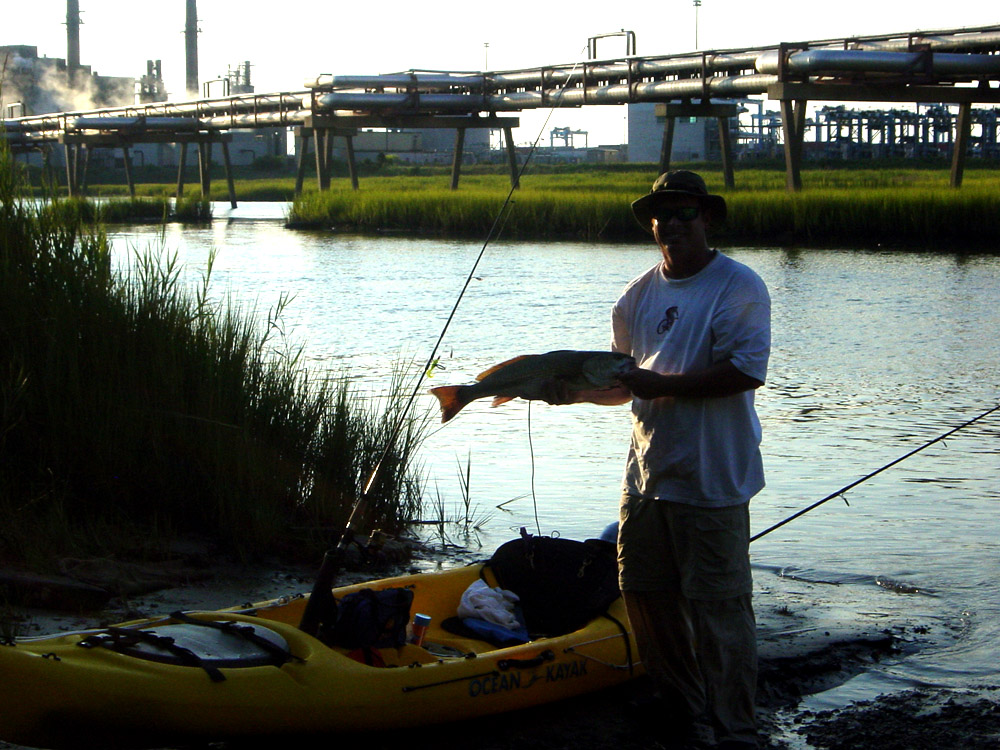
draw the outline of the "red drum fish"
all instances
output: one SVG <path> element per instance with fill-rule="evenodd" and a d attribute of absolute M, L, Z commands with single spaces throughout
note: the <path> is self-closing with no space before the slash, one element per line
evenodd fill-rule
<path fill-rule="evenodd" d="M 558 350 L 542 354 L 519 356 L 493 366 L 476 377 L 477 384 L 434 387 L 431 391 L 439 400 L 442 414 L 442 422 L 447 422 L 469 403 L 480 398 L 493 397 L 492 405 L 496 406 L 518 397 L 530 400 L 541 398 L 553 379 L 563 381 L 571 392 L 612 388 L 619 384 L 618 377 L 636 366 L 634 359 L 626 354 L 607 351 Z"/>

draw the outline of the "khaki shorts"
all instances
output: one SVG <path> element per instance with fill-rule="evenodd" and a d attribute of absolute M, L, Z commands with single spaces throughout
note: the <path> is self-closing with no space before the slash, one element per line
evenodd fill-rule
<path fill-rule="evenodd" d="M 707 508 L 669 501 L 645 499 L 624 495 L 621 502 L 618 544 L 619 580 L 622 591 L 678 590 L 689 599 L 713 601 L 752 593 L 752 580 L 749 559 L 749 503 L 721 508 Z"/>

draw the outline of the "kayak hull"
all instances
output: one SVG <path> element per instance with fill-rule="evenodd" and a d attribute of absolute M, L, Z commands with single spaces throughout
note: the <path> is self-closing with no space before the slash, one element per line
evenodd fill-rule
<path fill-rule="evenodd" d="M 619 684 L 640 673 L 621 598 L 602 615 L 575 632 L 505 648 L 448 633 L 438 625 L 454 613 L 463 590 L 480 576 L 479 565 L 442 572 L 398 577 L 333 590 L 337 598 L 362 588 L 408 587 L 414 592 L 412 611 L 431 615 L 432 621 L 423 646 L 378 649 L 385 666 L 370 666 L 347 655 L 346 649 L 330 647 L 297 628 L 308 597 L 284 598 L 241 609 L 188 613 L 188 619 L 253 627 L 285 645 L 289 658 L 280 664 L 207 668 L 156 661 L 102 647 L 80 647 L 101 630 L 19 640 L 0 649 L 0 739 L 37 747 L 79 747 L 83 745 L 161 745 L 166 741 L 199 741 L 280 735 L 389 730 L 448 722 L 525 708 Z M 114 629 L 128 635 L 138 630 L 167 635 L 180 627 L 166 618 L 127 622 Z"/>

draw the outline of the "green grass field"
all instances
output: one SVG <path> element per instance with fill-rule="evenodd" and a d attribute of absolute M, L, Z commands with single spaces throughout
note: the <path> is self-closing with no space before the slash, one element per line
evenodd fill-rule
<path fill-rule="evenodd" d="M 853 243 L 867 245 L 979 245 L 992 239 L 1000 221 L 1000 170 L 984 169 L 968 170 L 962 189 L 949 188 L 947 169 L 898 169 L 808 170 L 803 176 L 804 190 L 795 194 L 785 191 L 783 172 L 775 170 L 745 170 L 737 173 L 735 190 L 725 191 L 720 172 L 704 172 L 710 189 L 727 197 L 730 217 L 713 231 L 716 241 L 764 245 Z M 485 235 L 510 188 L 503 175 L 476 175 L 464 180 L 459 190 L 449 191 L 440 178 L 422 177 L 369 178 L 357 192 L 339 184 L 326 193 L 307 192 L 294 202 L 289 213 L 290 223 L 364 231 L 387 229 L 434 233 Z M 543 174 L 524 178 L 504 227 L 504 236 L 520 238 L 569 238 L 606 241 L 632 241 L 646 237 L 631 215 L 629 203 L 647 191 L 654 176 L 651 171 L 589 171 L 578 174 Z"/>
<path fill-rule="evenodd" d="M 977 247 L 993 240 L 1000 214 L 1000 165 L 972 164 L 966 170 L 962 188 L 950 188 L 948 164 L 838 164 L 810 165 L 803 171 L 803 191 L 795 194 L 785 191 L 785 174 L 780 165 L 737 169 L 735 190 L 725 191 L 719 165 L 680 165 L 701 171 L 712 190 L 726 196 L 730 209 L 728 221 L 713 230 L 717 242 L 758 245 L 827 245 L 848 242 L 862 246 Z M 482 165 L 465 169 L 458 190 L 450 190 L 450 171 L 443 167 L 394 167 L 389 174 L 376 173 L 361 176 L 359 191 L 352 190 L 346 176 L 334 177 L 330 191 L 319 193 L 312 179 L 306 181 L 303 195 L 294 198 L 294 177 L 244 177 L 236 181 L 237 201 L 289 201 L 288 225 L 326 228 L 349 232 L 402 231 L 443 235 L 485 237 L 510 191 L 505 167 Z M 527 239 L 575 239 L 593 241 L 639 241 L 646 236 L 630 216 L 629 203 L 647 191 L 656 173 L 655 165 L 529 166 L 503 225 L 504 237 Z M 163 204 L 175 185 L 153 182 L 136 188 L 144 200 L 125 202 L 117 209 L 105 209 L 104 221 L 124 221 L 164 214 Z M 125 195 L 125 185 L 91 185 L 93 195 Z M 213 182 L 211 198 L 222 202 L 228 198 L 224 180 Z M 192 217 L 170 216 L 183 220 L 206 218 L 196 212 Z"/>

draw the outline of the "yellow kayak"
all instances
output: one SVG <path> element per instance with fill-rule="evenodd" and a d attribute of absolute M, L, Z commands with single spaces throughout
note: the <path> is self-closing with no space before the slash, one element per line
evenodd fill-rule
<path fill-rule="evenodd" d="M 309 596 L 294 596 L 228 610 L 180 613 L 170 617 L 128 622 L 111 628 L 21 639 L 0 648 L 0 740 L 38 747 L 64 747 L 107 743 L 162 746 L 164 742 L 217 740 L 287 734 L 312 734 L 396 729 L 470 718 L 532 706 L 618 684 L 640 673 L 635 648 L 620 596 L 570 632 L 528 636 L 527 642 L 503 646 L 492 643 L 478 631 L 454 626 L 479 622 L 455 617 L 463 596 L 479 579 L 495 590 L 518 578 L 499 571 L 493 562 L 440 572 L 397 577 L 332 589 L 343 610 L 346 596 L 363 590 L 413 593 L 408 618 L 417 612 L 431 618 L 421 644 L 353 648 L 305 633 L 299 627 Z M 567 600 L 577 582 L 539 555 L 524 557 L 537 569 L 532 591 L 523 592 L 524 618 L 530 630 L 534 615 L 528 608 Z M 578 565 L 582 577 L 591 560 Z"/>

